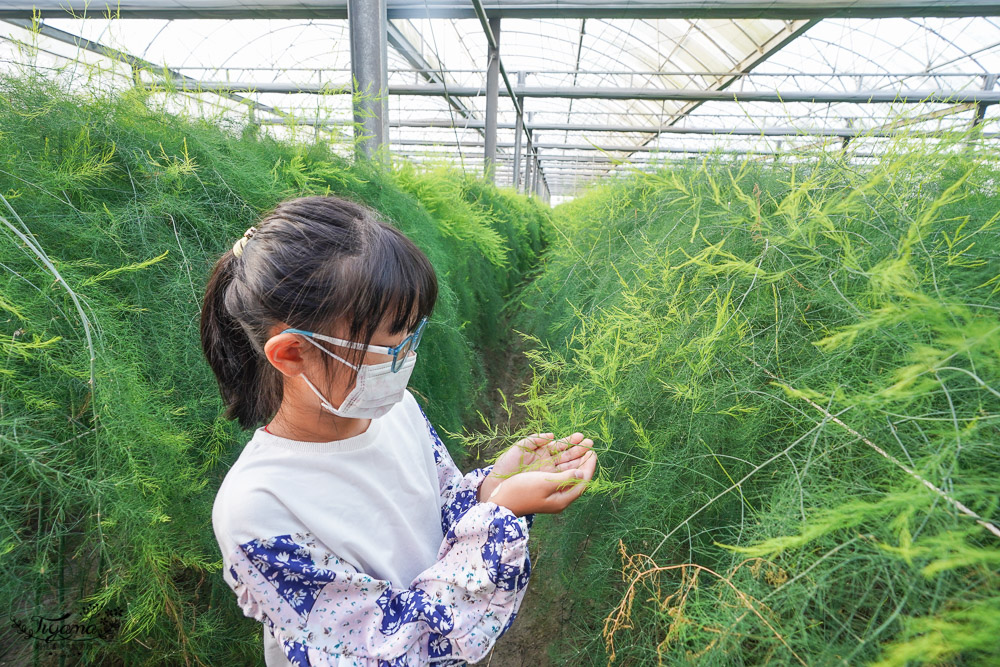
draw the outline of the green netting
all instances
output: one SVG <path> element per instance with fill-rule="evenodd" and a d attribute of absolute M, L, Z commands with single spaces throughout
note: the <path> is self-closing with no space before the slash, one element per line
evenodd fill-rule
<path fill-rule="evenodd" d="M 860 165 L 848 155 L 790 155 L 776 162 L 711 160 L 609 183 L 556 210 L 556 230 L 541 276 L 525 293 L 522 327 L 534 335 L 533 382 L 523 397 L 529 414 L 528 431 L 585 432 L 597 441 L 601 471 L 593 489 L 558 519 L 536 523 L 545 555 L 535 575 L 558 582 L 552 594 L 568 624 L 552 642 L 560 665 L 918 664 L 996 664 L 1000 659 L 1000 513 L 997 493 L 1000 476 L 1000 172 L 993 156 L 970 151 L 964 138 L 940 144 L 902 140 L 883 158 Z"/>
<path fill-rule="evenodd" d="M 266 210 L 283 199 L 306 193 L 336 193 L 371 205 L 396 224 L 429 255 L 439 274 L 442 294 L 425 336 L 412 385 L 436 425 L 455 432 L 474 412 L 484 378 L 479 357 L 497 338 L 492 319 L 506 294 L 531 267 L 541 246 L 547 214 L 534 203 L 449 171 L 423 175 L 404 168 L 394 172 L 341 160 L 325 145 L 290 145 L 259 136 L 252 127 L 179 117 L 162 112 L 140 90 L 113 95 L 72 96 L 41 77 L 0 78 L 0 303 L 4 360 L 0 372 L 0 498 L 3 502 L 0 566 L 4 617 L 19 622 L 7 661 L 53 660 L 172 664 L 240 665 L 261 663 L 260 623 L 243 618 L 219 571 L 221 562 L 211 529 L 211 504 L 220 480 L 250 434 L 221 419 L 221 400 L 199 344 L 199 309 L 207 274 L 216 259 Z M 92 623 L 87 642 L 27 640 L 24 630 L 38 632 L 36 618 L 72 613 L 67 622 Z M 439 210 L 441 196 L 455 197 L 447 210 Z"/>

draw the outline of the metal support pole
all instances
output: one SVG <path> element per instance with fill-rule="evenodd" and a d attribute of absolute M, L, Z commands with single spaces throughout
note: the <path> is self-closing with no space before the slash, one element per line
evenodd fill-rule
<path fill-rule="evenodd" d="M 489 19 L 489 29 L 493 36 L 488 45 L 488 66 L 486 88 L 485 132 L 484 165 L 484 178 L 493 181 L 493 167 L 496 157 L 497 125 L 498 98 L 499 92 L 499 76 L 500 56 L 499 52 L 500 20 L 497 16 Z"/>
<path fill-rule="evenodd" d="M 527 196 L 532 196 L 536 171 L 535 172 L 536 164 L 534 158 L 534 152 L 530 146 L 526 157 L 527 161 L 526 168 L 526 178 L 524 191 Z"/>
<path fill-rule="evenodd" d="M 540 158 L 536 148 L 536 153 L 535 162 L 536 160 L 534 183 L 534 195 L 541 198 L 543 180 L 541 177 L 541 169 Z"/>
<path fill-rule="evenodd" d="M 535 149 L 534 154 L 534 172 L 532 184 L 532 193 L 537 196 L 538 192 L 538 187 L 541 175 L 541 168 L 539 150 L 540 137 L 537 131 L 533 133 L 532 139 L 532 143 Z"/>
<path fill-rule="evenodd" d="M 975 128 L 979 126 L 983 121 L 985 117 L 986 110 L 988 105 L 982 102 L 977 102 L 975 108 L 975 112 L 972 124 L 972 127 Z"/>
<path fill-rule="evenodd" d="M 981 101 L 977 101 L 975 108 L 975 114 L 973 120 L 972 127 L 976 128 L 983 122 L 988 104 L 988 103 Z M 984 76 L 984 80 L 983 91 L 990 91 L 995 87 L 998 77 L 999 76 L 994 74 Z"/>
<path fill-rule="evenodd" d="M 530 195 L 531 189 L 532 170 L 533 164 L 532 158 L 533 150 L 533 143 L 530 133 L 527 137 L 527 141 L 525 159 L 525 171 L 523 192 Z M 525 115 L 525 124 L 530 126 L 533 116 L 533 112 L 527 112 Z"/>
<path fill-rule="evenodd" d="M 531 181 L 532 177 L 532 147 L 529 140 L 526 149 L 524 171 L 524 180 L 522 192 L 526 194 L 530 194 Z"/>
<path fill-rule="evenodd" d="M 387 93 L 388 89 L 387 62 L 387 0 L 348 0 L 348 18 L 350 38 L 354 119 L 356 126 L 357 151 L 358 157 L 373 158 L 388 138 L 387 125 Z"/>
<path fill-rule="evenodd" d="M 513 186 L 516 192 L 520 189 L 521 183 L 521 156 L 522 136 L 524 128 L 524 124 L 523 113 L 518 113 L 516 119 L 513 175 Z M 523 87 L 525 80 L 525 73 L 522 71 L 518 73 L 518 85 Z M 523 111 L 523 99 L 519 99 L 519 105 Z"/>
<path fill-rule="evenodd" d="M 967 143 L 967 149 L 971 151 L 975 148 L 976 140 L 984 136 L 981 126 L 985 118 L 988 106 L 988 103 L 981 101 L 977 101 L 974 108 L 974 115 Z M 983 77 L 983 91 L 990 91 L 995 87 L 999 76 L 995 74 L 990 74 Z"/>

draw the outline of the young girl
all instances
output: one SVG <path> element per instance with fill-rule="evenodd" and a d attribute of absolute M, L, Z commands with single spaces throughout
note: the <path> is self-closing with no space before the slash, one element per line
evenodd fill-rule
<path fill-rule="evenodd" d="M 530 436 L 506 451 L 494 465 L 462 475 L 406 385 L 416 361 L 416 351 L 437 296 L 437 280 L 427 257 L 397 229 L 377 220 L 372 210 L 338 198 L 315 196 L 283 202 L 218 260 L 207 286 L 201 318 L 202 348 L 217 379 L 230 417 L 247 429 L 261 424 L 222 483 L 213 508 L 213 526 L 223 557 L 223 574 L 245 614 L 263 622 L 266 665 L 390 666 L 459 665 L 480 660 L 509 626 L 524 595 L 530 569 L 527 542 L 533 512 L 560 512 L 582 493 L 597 464 L 591 441 L 578 432 L 557 442 L 550 433 Z"/>

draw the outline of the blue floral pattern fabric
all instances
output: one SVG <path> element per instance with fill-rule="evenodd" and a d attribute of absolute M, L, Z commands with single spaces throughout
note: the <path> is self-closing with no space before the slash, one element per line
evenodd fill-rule
<path fill-rule="evenodd" d="M 428 420 L 439 481 L 443 538 L 435 561 L 404 589 L 368 575 L 331 553 L 308 531 L 261 537 L 242 543 L 227 556 L 223 571 L 245 614 L 262 622 L 293 665 L 340 667 L 415 667 L 429 664 L 453 667 L 482 659 L 510 625 L 524 595 L 530 572 L 527 544 L 531 517 L 517 517 L 505 507 L 477 500 L 479 485 L 489 472 L 487 467 L 462 476 Z"/>
<path fill-rule="evenodd" d="M 451 610 L 444 605 L 436 604 L 423 591 L 415 590 L 408 590 L 394 595 L 390 590 L 386 590 L 376 602 L 382 612 L 382 623 L 380 629 L 383 634 L 391 635 L 399 631 L 404 624 L 422 621 L 432 630 L 439 633 L 446 633 L 451 631 L 454 627 Z"/>
<path fill-rule="evenodd" d="M 478 503 L 451 530 L 452 539 L 443 541 L 438 561 L 419 575 L 408 589 L 401 590 L 361 572 L 325 551 L 307 532 L 258 539 L 242 544 L 230 558 L 227 581 L 236 592 L 245 614 L 264 622 L 282 647 L 289 661 L 296 665 L 379 667 L 386 665 L 414 667 L 429 664 L 457 665 L 482 658 L 507 628 L 524 595 L 528 575 L 527 530 L 523 520 L 494 504 Z"/>
<path fill-rule="evenodd" d="M 478 491 L 481 483 L 490 473 L 492 466 L 476 469 L 463 476 L 454 463 L 446 447 L 426 415 L 421 408 L 422 414 L 432 440 L 434 459 L 437 466 L 439 486 L 442 500 L 441 514 L 442 518 L 442 533 L 447 534 L 452 526 L 473 506 L 478 502 Z"/>
<path fill-rule="evenodd" d="M 301 615 L 308 615 L 320 591 L 333 575 L 332 571 L 317 567 L 309 558 L 309 547 L 294 542 L 291 534 L 254 540 L 241 546 L 257 569 L 266 579 L 274 584 L 277 594 L 281 596 Z"/>
<path fill-rule="evenodd" d="M 503 552 L 504 546 L 510 543 L 527 538 L 527 532 L 523 525 L 511 514 L 494 517 L 488 529 L 487 538 L 481 549 L 481 556 L 488 569 L 488 576 L 500 589 L 508 591 L 519 591 L 527 585 L 530 574 L 530 560 L 526 557 L 523 566 L 513 565 L 503 562 Z"/>
<path fill-rule="evenodd" d="M 493 469 L 492 465 L 477 469 L 463 476 L 454 463 L 446 447 L 422 409 L 420 410 L 432 439 L 434 457 L 437 468 L 442 501 L 442 532 L 447 536 L 452 526 L 469 509 L 478 502 L 478 491 L 480 485 Z M 523 517 L 529 530 L 533 524 L 534 514 L 528 514 Z"/>

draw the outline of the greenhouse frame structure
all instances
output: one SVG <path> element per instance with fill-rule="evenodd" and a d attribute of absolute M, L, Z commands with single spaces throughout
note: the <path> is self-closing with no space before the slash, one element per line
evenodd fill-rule
<path fill-rule="evenodd" d="M 193 99 L 215 98 L 277 135 L 304 127 L 354 145 L 365 156 L 390 154 L 418 162 L 448 160 L 544 198 L 570 196 L 587 183 L 623 169 L 642 169 L 666 159 L 697 158 L 707 153 L 766 156 L 796 150 L 843 150 L 850 146 L 854 157 L 877 155 L 879 146 L 901 133 L 932 140 L 945 133 L 977 131 L 968 140 L 991 146 L 1000 136 L 990 129 L 1000 101 L 1000 3 L 979 1 L 815 1 L 533 2 L 526 0 L 123 0 L 111 8 L 74 0 L 4 0 L 0 6 L 8 46 L 34 40 L 34 46 L 57 61 L 89 56 L 112 60 L 128 69 L 129 83 Z M 208 25 L 196 47 L 186 53 L 156 46 L 196 32 L 194 25 Z M 238 32 L 230 54 L 204 47 L 233 27 Z M 154 38 L 113 32 L 125 25 L 157 24 Z M 247 57 L 258 43 L 273 56 Z M 264 32 L 251 36 L 250 24 L 266 24 Z M 285 44 L 280 57 L 274 56 L 274 44 Z"/>

